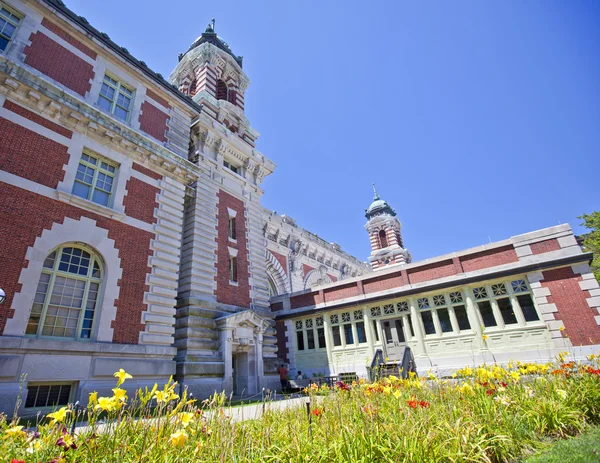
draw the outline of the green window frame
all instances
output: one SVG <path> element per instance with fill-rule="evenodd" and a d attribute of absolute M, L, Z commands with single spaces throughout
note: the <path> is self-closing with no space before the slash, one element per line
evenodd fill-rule
<path fill-rule="evenodd" d="M 17 30 L 23 17 L 23 16 L 7 6 L 3 3 L 0 3 L 0 53 L 6 50 L 14 37 Z"/>
<path fill-rule="evenodd" d="M 50 253 L 44 262 L 25 334 L 32 337 L 57 338 L 76 340 L 88 340 L 92 338 L 96 311 L 99 302 L 103 271 L 102 264 L 99 257 L 89 249 L 71 244 L 62 246 Z"/>
<path fill-rule="evenodd" d="M 73 185 L 72 194 L 94 202 L 103 206 L 110 207 L 111 200 L 117 172 L 117 166 L 101 158 L 86 152 L 83 152 L 78 167 L 75 180 Z"/>
<path fill-rule="evenodd" d="M 119 119 L 126 122 L 129 120 L 135 91 L 133 89 L 116 78 L 108 74 L 105 74 L 100 91 L 97 104 L 103 109 L 109 112 Z"/>

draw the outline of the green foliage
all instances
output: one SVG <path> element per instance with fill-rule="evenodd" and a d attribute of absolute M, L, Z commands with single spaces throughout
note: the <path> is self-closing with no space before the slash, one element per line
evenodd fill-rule
<path fill-rule="evenodd" d="M 529 458 L 524 461 L 524 463 L 563 463 L 567 462 L 572 463 L 600 463 L 600 427 L 596 427 L 591 430 L 576 437 L 571 439 L 557 442 L 549 449 Z"/>
<path fill-rule="evenodd" d="M 37 427 L 38 435 L 22 426 L 17 419 L 0 421 L 0 453 L 5 461 L 82 463 L 101 462 L 133 463 L 138 462 L 294 462 L 483 462 L 494 463 L 515 461 L 544 447 L 549 440 L 573 436 L 600 422 L 600 357 L 591 354 L 587 365 L 565 361 L 565 352 L 556 364 L 512 364 L 505 368 L 490 366 L 461 369 L 453 380 L 410 377 L 406 380 L 391 376 L 374 383 L 361 381 L 329 387 L 313 385 L 306 389 L 311 408 L 309 416 L 304 404 L 283 410 L 267 403 L 262 417 L 240 421 L 233 419 L 241 409 L 231 407 L 224 394 L 216 394 L 202 404 L 176 394 L 177 384 L 170 382 L 161 389 L 139 390 L 129 398 L 123 385 L 130 377 L 124 370 L 115 374 L 119 379 L 111 397 L 91 395 L 89 408 L 78 412 L 69 407 L 64 407 L 40 420 Z M 69 432 L 75 420 L 88 424 L 73 435 Z M 563 456 L 562 461 L 574 461 Z"/>
<path fill-rule="evenodd" d="M 583 244 L 586 251 L 594 252 L 594 256 L 592 264 L 592 270 L 597 280 L 600 281 L 600 211 L 596 211 L 589 214 L 584 214 L 579 217 L 585 221 L 580 225 L 582 225 L 591 231 L 584 236 Z"/>

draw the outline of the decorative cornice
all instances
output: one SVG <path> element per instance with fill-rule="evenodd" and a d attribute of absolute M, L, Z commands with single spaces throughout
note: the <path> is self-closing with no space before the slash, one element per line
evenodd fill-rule
<path fill-rule="evenodd" d="M 141 133 L 121 123 L 82 100 L 72 96 L 0 55 L 0 92 L 30 108 L 37 113 L 59 120 L 61 124 L 72 130 L 102 140 L 105 144 L 108 139 L 113 148 L 133 159 L 157 167 L 167 175 L 178 178 L 187 183 L 195 180 L 202 174 L 202 169 L 164 147 L 156 143 Z"/>

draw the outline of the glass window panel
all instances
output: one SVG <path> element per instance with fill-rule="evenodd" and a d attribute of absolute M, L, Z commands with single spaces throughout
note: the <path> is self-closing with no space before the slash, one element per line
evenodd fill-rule
<path fill-rule="evenodd" d="M 103 191 L 95 189 L 92 196 L 92 201 L 98 204 L 106 206 L 108 205 L 109 195 L 109 194 Z"/>
<path fill-rule="evenodd" d="M 15 31 L 16 27 L 13 25 L 9 23 L 7 23 L 2 32 L 5 35 L 9 38 L 11 38 L 14 31 Z"/>
<path fill-rule="evenodd" d="M 379 335 L 377 327 L 377 321 L 375 320 L 372 321 L 373 325 L 373 329 L 376 342 L 379 342 Z"/>
<path fill-rule="evenodd" d="M 365 343 L 367 342 L 365 329 L 364 322 L 361 321 L 356 323 L 357 334 L 358 342 L 361 343 Z"/>
<path fill-rule="evenodd" d="M 7 48 L 9 41 L 8 39 L 0 35 L 0 51 L 4 51 Z"/>
<path fill-rule="evenodd" d="M 128 111 L 118 106 L 115 106 L 114 111 L 114 115 L 119 118 L 125 121 L 127 119 Z"/>
<path fill-rule="evenodd" d="M 99 107 L 107 111 L 110 111 L 112 106 L 112 102 L 104 97 L 105 96 L 100 95 L 97 103 Z"/>
<path fill-rule="evenodd" d="M 383 324 L 383 331 L 385 338 L 387 344 L 393 344 L 394 342 L 391 330 L 391 326 L 389 321 L 384 321 Z"/>
<path fill-rule="evenodd" d="M 486 327 L 492 327 L 497 325 L 493 312 L 491 305 L 489 301 L 483 301 L 477 303 L 478 308 L 484 325 Z"/>
<path fill-rule="evenodd" d="M 317 329 L 318 343 L 318 347 L 321 348 L 326 348 L 326 343 L 325 332 L 324 328 L 319 328 Z"/>
<path fill-rule="evenodd" d="M 343 326 L 344 332 L 344 336 L 346 345 L 350 345 L 355 343 L 354 342 L 352 330 L 352 325 L 350 324 L 346 324 L 344 325 Z"/>
<path fill-rule="evenodd" d="M 459 330 L 467 330 L 471 329 L 470 322 L 469 322 L 465 306 L 455 306 L 454 309 L 455 314 L 458 322 Z"/>
<path fill-rule="evenodd" d="M 334 346 L 340 346 L 342 345 L 339 325 L 335 325 L 337 326 L 332 326 L 332 334 Z"/>
<path fill-rule="evenodd" d="M 48 268 L 53 268 L 56 256 L 56 252 L 52 252 L 45 260 L 43 266 L 43 267 Z M 49 281 L 49 275 L 45 275 L 48 279 Z M 44 275 L 46 274 L 42 274 L 42 278 Z"/>
<path fill-rule="evenodd" d="M 523 313 L 526 322 L 539 321 L 539 316 L 535 308 L 535 306 L 531 297 L 528 293 L 524 295 L 520 295 L 516 297 Z"/>
<path fill-rule="evenodd" d="M 432 316 L 431 311 L 426 311 L 421 313 L 421 317 L 424 325 L 425 335 L 435 334 L 436 331 Z"/>
<path fill-rule="evenodd" d="M 453 331 L 453 330 L 450 319 L 448 309 L 446 308 L 442 308 L 444 309 L 438 309 L 437 314 L 438 314 L 438 318 L 440 322 L 442 332 L 444 333 Z"/>
<path fill-rule="evenodd" d="M 411 337 L 415 337 L 412 323 L 412 319 L 411 315 L 408 315 L 407 317 L 409 330 L 410 332 Z"/>
<path fill-rule="evenodd" d="M 306 331 L 307 339 L 307 345 L 308 349 L 315 349 L 315 343 L 314 330 L 310 329 Z"/>
<path fill-rule="evenodd" d="M 512 306 L 511 302 L 509 298 L 503 298 L 497 300 L 500 312 L 504 321 L 505 325 L 517 324 L 518 322 Z"/>
<path fill-rule="evenodd" d="M 405 338 L 402 324 L 402 320 L 397 319 L 396 321 L 395 319 L 395 326 L 399 342 L 405 342 Z"/>
<path fill-rule="evenodd" d="M 304 335 L 303 331 L 297 331 L 297 347 L 299 351 L 305 350 L 304 349 Z"/>

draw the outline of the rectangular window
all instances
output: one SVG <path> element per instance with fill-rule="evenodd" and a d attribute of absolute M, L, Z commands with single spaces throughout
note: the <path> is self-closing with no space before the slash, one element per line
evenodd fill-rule
<path fill-rule="evenodd" d="M 111 113 L 121 120 L 126 121 L 128 120 L 131 108 L 133 97 L 133 90 L 118 80 L 105 74 L 97 104 L 103 109 Z"/>
<path fill-rule="evenodd" d="M 378 343 L 379 341 L 379 334 L 378 332 L 377 321 L 375 320 L 372 321 L 373 325 L 373 328 L 375 339 Z"/>
<path fill-rule="evenodd" d="M 424 311 L 426 312 L 421 312 L 421 316 L 424 326 L 425 333 L 426 335 L 435 334 L 436 331 L 432 316 L 431 311 Z"/>
<path fill-rule="evenodd" d="M 530 295 L 526 294 L 527 295 L 520 295 L 516 297 L 523 313 L 526 322 L 539 321 L 539 317 L 534 305 L 533 301 Z"/>
<path fill-rule="evenodd" d="M 414 338 L 414 332 L 413 328 L 411 315 L 407 315 L 408 326 L 409 328 L 411 338 Z"/>
<path fill-rule="evenodd" d="M 352 330 L 352 325 L 350 324 L 344 324 L 343 327 L 344 332 L 345 344 L 348 345 L 354 344 L 354 342 Z"/>
<path fill-rule="evenodd" d="M 364 322 L 361 321 L 356 323 L 357 334 L 358 342 L 361 343 L 365 343 L 367 342 L 365 329 Z"/>
<path fill-rule="evenodd" d="M 477 303 L 478 307 L 483 323 L 485 327 L 493 327 L 497 325 L 493 312 L 491 305 L 489 301 L 483 301 Z"/>
<path fill-rule="evenodd" d="M 237 174 L 239 174 L 239 168 L 233 165 L 227 161 L 223 161 L 223 163 L 224 167 L 228 168 L 228 169 Z"/>
<path fill-rule="evenodd" d="M 308 329 L 306 333 L 307 337 L 307 347 L 310 351 L 310 349 L 314 350 L 315 348 L 315 343 L 314 330 L 312 329 Z"/>
<path fill-rule="evenodd" d="M 72 194 L 94 202 L 104 206 L 109 206 L 111 196 L 117 168 L 113 165 L 97 157 L 91 155 L 87 153 L 83 153 L 80 160 L 72 190 Z"/>
<path fill-rule="evenodd" d="M 459 330 L 467 330 L 471 329 L 470 322 L 469 322 L 465 306 L 460 305 L 462 306 L 454 306 L 454 311 L 458 322 Z"/>
<path fill-rule="evenodd" d="M 403 343 L 405 342 L 405 338 L 402 323 L 402 321 L 398 319 L 395 320 L 395 324 L 398 340 L 399 342 Z"/>
<path fill-rule="evenodd" d="M 499 307 L 500 312 L 504 321 L 505 325 L 517 324 L 518 322 L 511 303 L 509 298 L 503 298 L 501 299 L 497 299 L 497 303 Z"/>
<path fill-rule="evenodd" d="M 297 347 L 299 351 L 305 350 L 304 349 L 304 332 L 302 331 L 297 331 Z"/>
<path fill-rule="evenodd" d="M 449 313 L 447 308 L 443 308 L 437 310 L 438 317 L 440 322 L 442 332 L 444 333 L 453 331 L 452 325 L 450 320 Z"/>
<path fill-rule="evenodd" d="M 55 407 L 68 404 L 71 394 L 72 384 L 37 384 L 39 385 L 29 383 L 27 387 L 27 398 L 25 404 L 25 408 Z"/>
<path fill-rule="evenodd" d="M 338 326 L 332 326 L 332 334 L 334 346 L 341 346 L 342 344 L 341 340 L 340 327 Z"/>
<path fill-rule="evenodd" d="M 237 257 L 230 256 L 229 261 L 229 277 L 231 282 L 237 282 Z"/>
<path fill-rule="evenodd" d="M 234 217 L 230 217 L 229 220 L 229 238 L 233 240 L 236 240 L 236 218 Z"/>
<path fill-rule="evenodd" d="M 4 51 L 8 46 L 10 42 L 13 38 L 16 30 L 22 18 L 10 10 L 7 9 L 4 5 L 0 4 L 0 51 Z"/>
<path fill-rule="evenodd" d="M 326 348 L 326 341 L 324 328 L 318 328 L 317 331 L 318 343 L 318 347 L 322 349 L 325 348 Z"/>

